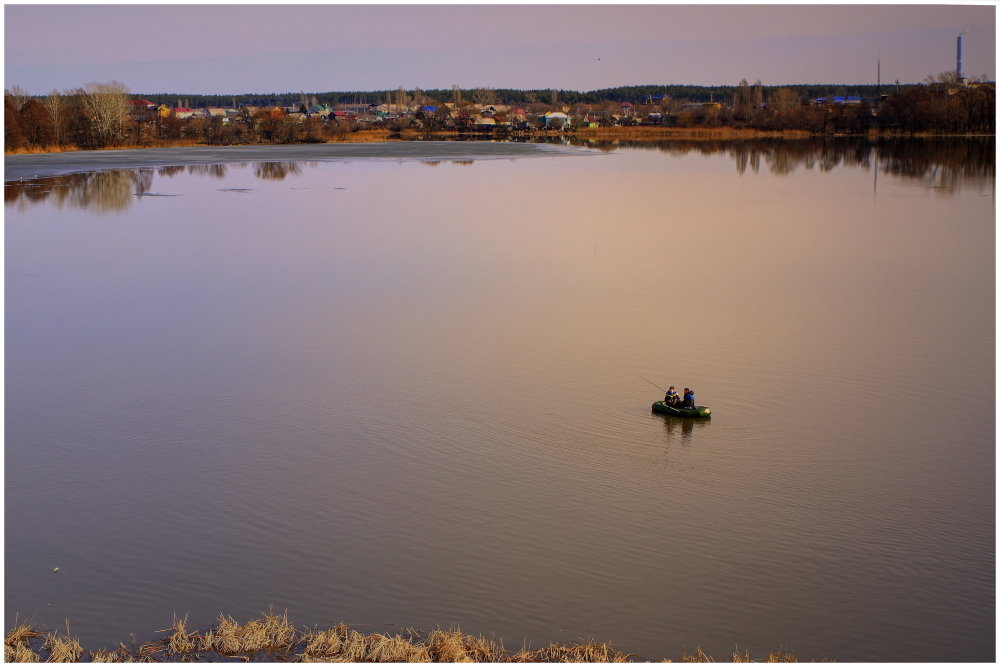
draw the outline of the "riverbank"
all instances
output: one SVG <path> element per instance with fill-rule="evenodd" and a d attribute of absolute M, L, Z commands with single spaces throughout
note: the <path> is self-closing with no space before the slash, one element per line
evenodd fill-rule
<path fill-rule="evenodd" d="M 872 132 L 860 135 L 820 134 L 802 130 L 767 131 L 753 128 L 715 127 L 613 126 L 609 127 L 577 127 L 566 131 L 544 130 L 513 131 L 508 133 L 441 131 L 370 129 L 333 134 L 328 141 L 318 143 L 337 144 L 381 143 L 424 141 L 552 141 L 564 138 L 604 140 L 656 141 L 676 139 L 683 140 L 805 139 L 832 136 L 858 136 L 870 139 L 916 137 L 929 138 L 947 136 L 984 136 L 980 135 L 946 135 L 927 133 Z M 36 155 L 90 151 L 197 148 L 222 148 L 223 146 L 180 139 L 176 140 L 162 140 L 138 145 L 124 145 L 99 149 L 82 149 L 73 145 L 8 151 L 4 156 L 25 155 Z M 310 144 L 245 144 L 226 146 L 230 148 L 249 147 L 266 147 L 282 145 L 311 145 Z"/>
<path fill-rule="evenodd" d="M 5 634 L 5 662 L 162 662 L 217 661 L 224 658 L 258 662 L 557 662 L 633 662 L 636 656 L 619 651 L 610 644 L 592 640 L 570 644 L 552 643 L 540 649 L 520 648 L 514 652 L 504 647 L 502 640 L 464 634 L 460 631 L 436 629 L 425 635 L 409 628 L 400 634 L 364 634 L 341 624 L 329 629 L 297 628 L 289 620 L 287 614 L 279 615 L 272 612 L 242 624 L 223 614 L 211 629 L 200 631 L 187 629 L 187 619 L 175 619 L 172 627 L 157 631 L 163 638 L 128 645 L 121 643 L 117 649 L 89 651 L 67 633 L 41 631 L 26 624 L 19 625 Z M 779 650 L 755 661 L 748 652 L 735 651 L 726 659 L 731 662 L 797 662 L 793 655 Z M 681 662 L 714 662 L 712 657 L 697 648 L 694 654 L 678 657 Z"/>

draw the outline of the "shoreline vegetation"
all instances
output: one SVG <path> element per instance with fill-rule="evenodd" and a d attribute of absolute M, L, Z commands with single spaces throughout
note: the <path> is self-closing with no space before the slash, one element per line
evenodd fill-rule
<path fill-rule="evenodd" d="M 80 88 L 34 96 L 16 84 L 5 90 L 4 152 L 44 150 L 51 146 L 91 149 L 154 146 L 285 144 L 368 141 L 459 136 L 467 139 L 526 140 L 564 133 L 573 136 L 684 136 L 839 136 L 995 133 L 995 84 L 984 77 L 968 79 L 953 70 L 929 77 L 921 84 L 880 88 L 835 85 L 769 86 L 744 80 L 729 87 L 630 86 L 586 92 L 559 90 L 412 90 L 218 96 L 133 95 L 127 85 L 118 81 L 90 83 Z"/>
<path fill-rule="evenodd" d="M 271 611 L 243 624 L 226 615 L 221 615 L 213 627 L 205 631 L 189 630 L 186 618 L 175 618 L 172 627 L 156 631 L 164 636 L 158 639 L 129 645 L 122 643 L 114 650 L 87 651 L 69 632 L 44 632 L 22 622 L 5 634 L 5 662 L 163 662 L 216 661 L 223 659 L 259 662 L 520 662 L 623 662 L 642 661 L 605 643 L 591 639 L 570 644 L 553 643 L 538 649 L 523 647 L 515 651 L 505 648 L 501 640 L 466 634 L 457 629 L 447 630 L 436 629 L 424 635 L 412 629 L 405 629 L 401 634 L 361 633 L 342 624 L 327 629 L 298 628 L 289 621 L 287 613 L 279 615 Z M 759 659 L 753 659 L 748 652 L 737 649 L 723 661 L 736 662 L 798 662 L 793 654 L 780 650 Z M 700 649 L 679 657 L 679 662 L 714 662 L 714 658 Z"/>
<path fill-rule="evenodd" d="M 968 133 L 955 135 L 931 133 L 870 132 L 861 135 L 849 134 L 824 135 L 802 130 L 764 130 L 748 128 L 718 127 L 698 127 L 686 128 L 668 127 L 614 126 L 616 127 L 578 128 L 568 131 L 530 131 L 515 133 L 501 138 L 490 134 L 443 131 L 428 132 L 415 130 L 366 129 L 334 136 L 323 142 L 308 142 L 329 144 L 380 143 L 418 141 L 488 141 L 492 142 L 551 141 L 567 138 L 578 140 L 613 141 L 728 140 L 784 139 L 792 140 L 850 136 L 872 139 L 919 138 L 941 138 L 949 136 L 974 137 L 996 135 Z M 4 156 L 19 155 L 35 155 L 93 150 L 101 151 L 170 148 L 219 147 L 219 145 L 188 139 L 164 139 L 137 144 L 127 144 L 94 148 L 83 148 L 73 145 L 23 147 L 6 151 Z M 286 144 L 243 143 L 226 146 L 261 146 Z"/>

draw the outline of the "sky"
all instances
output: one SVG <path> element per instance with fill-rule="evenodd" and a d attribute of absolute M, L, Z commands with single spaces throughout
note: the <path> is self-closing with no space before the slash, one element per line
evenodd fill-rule
<path fill-rule="evenodd" d="M 517 4 L 295 4 L 4 4 L 5 87 L 19 85 L 33 95 L 75 88 L 94 82 L 120 81 L 137 93 L 237 94 L 244 93 L 352 91 L 399 89 L 497 88 L 589 90 L 641 84 L 735 85 L 742 78 L 770 85 L 806 83 L 875 84 L 880 61 L 882 83 L 912 83 L 956 67 L 957 36 L 963 34 L 963 73 L 996 79 L 996 8 L 993 4 L 843 5 Z"/>

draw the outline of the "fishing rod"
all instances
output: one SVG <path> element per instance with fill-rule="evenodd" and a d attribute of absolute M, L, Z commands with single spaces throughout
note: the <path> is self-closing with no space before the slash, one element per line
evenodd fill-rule
<path fill-rule="evenodd" d="M 665 392 L 667 391 L 658 385 L 652 382 L 640 375 L 636 375 L 648 383 L 661 390 L 661 391 Z"/>

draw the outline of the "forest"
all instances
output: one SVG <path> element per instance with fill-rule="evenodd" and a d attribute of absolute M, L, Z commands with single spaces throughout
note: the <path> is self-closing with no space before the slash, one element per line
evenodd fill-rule
<path fill-rule="evenodd" d="M 361 130 L 378 129 L 430 138 L 443 133 L 501 136 L 530 134 L 544 128 L 539 119 L 546 111 L 567 111 L 571 122 L 562 132 L 575 132 L 579 126 L 664 125 L 673 128 L 747 128 L 764 131 L 795 131 L 813 134 L 993 134 L 995 130 L 995 87 L 992 83 L 956 81 L 953 73 L 943 73 L 920 84 L 881 87 L 808 85 L 773 87 L 741 80 L 737 85 L 720 87 L 674 86 L 632 86 L 593 91 L 470 89 L 268 94 L 227 96 L 135 95 L 122 83 L 94 83 L 78 89 L 34 97 L 16 86 L 5 90 L 5 153 L 175 145 L 228 145 L 362 140 Z M 317 106 L 366 108 L 380 104 L 391 105 L 398 113 L 339 118 L 304 113 Z M 476 122 L 486 104 L 520 108 L 525 112 L 515 119 L 510 112 L 501 112 L 494 127 L 484 129 Z M 220 107 L 232 110 L 224 116 L 180 118 L 175 107 Z M 163 113 L 134 103 L 138 98 L 162 106 Z M 624 101 L 633 104 L 626 113 L 619 107 Z"/>

